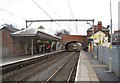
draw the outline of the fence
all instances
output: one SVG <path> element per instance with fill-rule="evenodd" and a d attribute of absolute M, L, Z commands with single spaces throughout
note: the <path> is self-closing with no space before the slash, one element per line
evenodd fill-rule
<path fill-rule="evenodd" d="M 98 60 L 102 63 L 109 67 L 110 61 L 110 57 L 112 57 L 112 62 L 110 63 L 112 63 L 111 67 L 113 72 L 114 72 L 118 75 L 120 76 L 120 63 L 119 65 L 120 59 L 120 53 L 119 55 L 120 49 L 120 44 L 119 46 L 115 45 L 115 47 L 114 45 L 112 49 L 108 48 L 110 47 L 96 46 L 94 48 L 94 55 L 96 55 Z"/>

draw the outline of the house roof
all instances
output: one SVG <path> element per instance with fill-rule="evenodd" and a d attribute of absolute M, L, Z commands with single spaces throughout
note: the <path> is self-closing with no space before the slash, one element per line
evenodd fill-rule
<path fill-rule="evenodd" d="M 33 29 L 24 29 L 26 30 L 22 30 L 12 33 L 13 36 L 35 36 L 37 34 L 37 30 Z"/>
<path fill-rule="evenodd" d="M 117 37 L 120 36 L 120 33 L 116 33 L 112 34 L 113 37 Z"/>
<path fill-rule="evenodd" d="M 120 35 L 120 30 L 115 30 L 114 33 L 119 33 Z"/>
<path fill-rule="evenodd" d="M 0 30 L 1 30 L 5 28 L 6 28 L 12 32 L 15 32 L 20 30 L 15 28 L 11 25 L 7 24 L 4 25 L 0 26 Z"/>
<path fill-rule="evenodd" d="M 37 27 L 40 29 L 46 29 L 42 26 L 39 26 L 41 27 Z"/>
<path fill-rule="evenodd" d="M 109 29 L 108 29 L 103 26 L 102 27 L 102 31 L 109 31 Z M 90 27 L 87 31 L 87 32 L 92 31 L 92 27 Z M 94 28 L 97 28 L 97 25 L 95 25 Z"/>
<path fill-rule="evenodd" d="M 46 40 L 55 40 L 56 41 L 61 40 L 59 38 L 46 33 L 41 31 L 38 29 L 33 28 L 29 28 L 24 30 L 23 30 L 15 32 L 16 33 L 12 33 L 13 36 L 19 36 L 22 37 L 22 36 L 26 37 L 24 36 L 29 37 L 27 36 L 32 37 L 37 36 L 41 39 Z"/>

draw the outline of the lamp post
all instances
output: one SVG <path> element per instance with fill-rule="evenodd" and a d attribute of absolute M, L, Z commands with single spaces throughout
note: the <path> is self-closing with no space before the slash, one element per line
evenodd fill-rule
<path fill-rule="evenodd" d="M 112 50 L 112 11 L 111 4 L 111 0 L 110 1 L 110 22 L 111 34 L 110 39 L 111 37 L 110 42 L 110 50 L 111 48 Z M 111 53 L 110 54 L 110 56 L 109 61 L 110 59 L 109 66 L 109 72 L 112 72 L 112 53 Z M 113 51 L 111 50 L 111 52 L 112 52 Z"/>
<path fill-rule="evenodd" d="M 111 34 L 110 39 L 111 37 L 110 41 L 112 47 L 112 11 L 111 4 L 111 0 L 110 1 L 110 22 Z"/>
<path fill-rule="evenodd" d="M 94 21 L 93 22 L 92 29 L 92 34 L 94 38 Z M 93 48 L 94 46 L 94 39 L 93 40 Z"/>
<path fill-rule="evenodd" d="M 111 4 L 111 0 L 110 1 L 110 27 L 111 31 L 110 40 L 110 50 L 111 54 L 110 52 L 109 63 L 109 71 L 106 72 L 112 72 L 112 13 Z"/>
<path fill-rule="evenodd" d="M 92 35 L 94 38 L 94 19 L 92 22 L 92 26 L 89 22 L 85 23 L 88 24 L 92 27 Z M 92 50 L 94 47 L 94 40 L 93 38 L 92 45 Z M 93 51 L 94 53 L 94 50 Z"/>

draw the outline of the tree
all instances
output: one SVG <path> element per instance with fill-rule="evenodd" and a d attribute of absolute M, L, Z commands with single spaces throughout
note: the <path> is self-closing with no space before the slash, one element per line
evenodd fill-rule
<path fill-rule="evenodd" d="M 4 26 L 8 28 L 15 28 L 16 30 L 16 27 L 14 25 L 5 23 L 5 24 L 0 25 L 3 26 Z"/>
<path fill-rule="evenodd" d="M 57 37 L 61 37 L 63 35 L 70 35 L 70 32 L 65 29 L 64 29 L 60 31 L 56 31 L 55 34 Z"/>

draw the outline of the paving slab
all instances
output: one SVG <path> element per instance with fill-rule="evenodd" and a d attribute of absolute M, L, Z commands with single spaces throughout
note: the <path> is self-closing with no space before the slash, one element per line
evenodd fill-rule
<path fill-rule="evenodd" d="M 80 81 L 86 81 L 84 82 L 88 81 L 86 82 L 95 81 L 99 81 L 99 80 L 90 62 L 85 52 L 83 51 L 81 51 L 78 62 L 77 70 L 76 75 L 75 81 L 77 82 Z"/>
<path fill-rule="evenodd" d="M 117 82 L 118 83 L 119 82 L 120 83 L 120 82 L 117 76 L 115 73 L 113 73 L 113 72 L 109 73 L 109 72 L 105 72 L 108 71 L 108 67 L 103 64 L 99 62 L 99 60 L 97 59 L 92 58 L 92 54 L 88 52 L 85 52 L 86 55 L 86 54 L 100 82 L 115 82 L 116 83 Z M 91 76 L 92 77 L 92 76 Z M 92 78 L 93 79 L 93 78 Z"/>
<path fill-rule="evenodd" d="M 55 53 L 60 52 L 64 51 L 63 50 L 61 51 L 56 51 L 47 53 L 43 53 L 32 55 L 28 55 L 14 56 L 4 57 L 0 58 L 0 67 L 4 65 L 11 64 L 22 61 L 28 60 L 32 58 L 37 58 L 43 56 L 44 56 Z"/>

